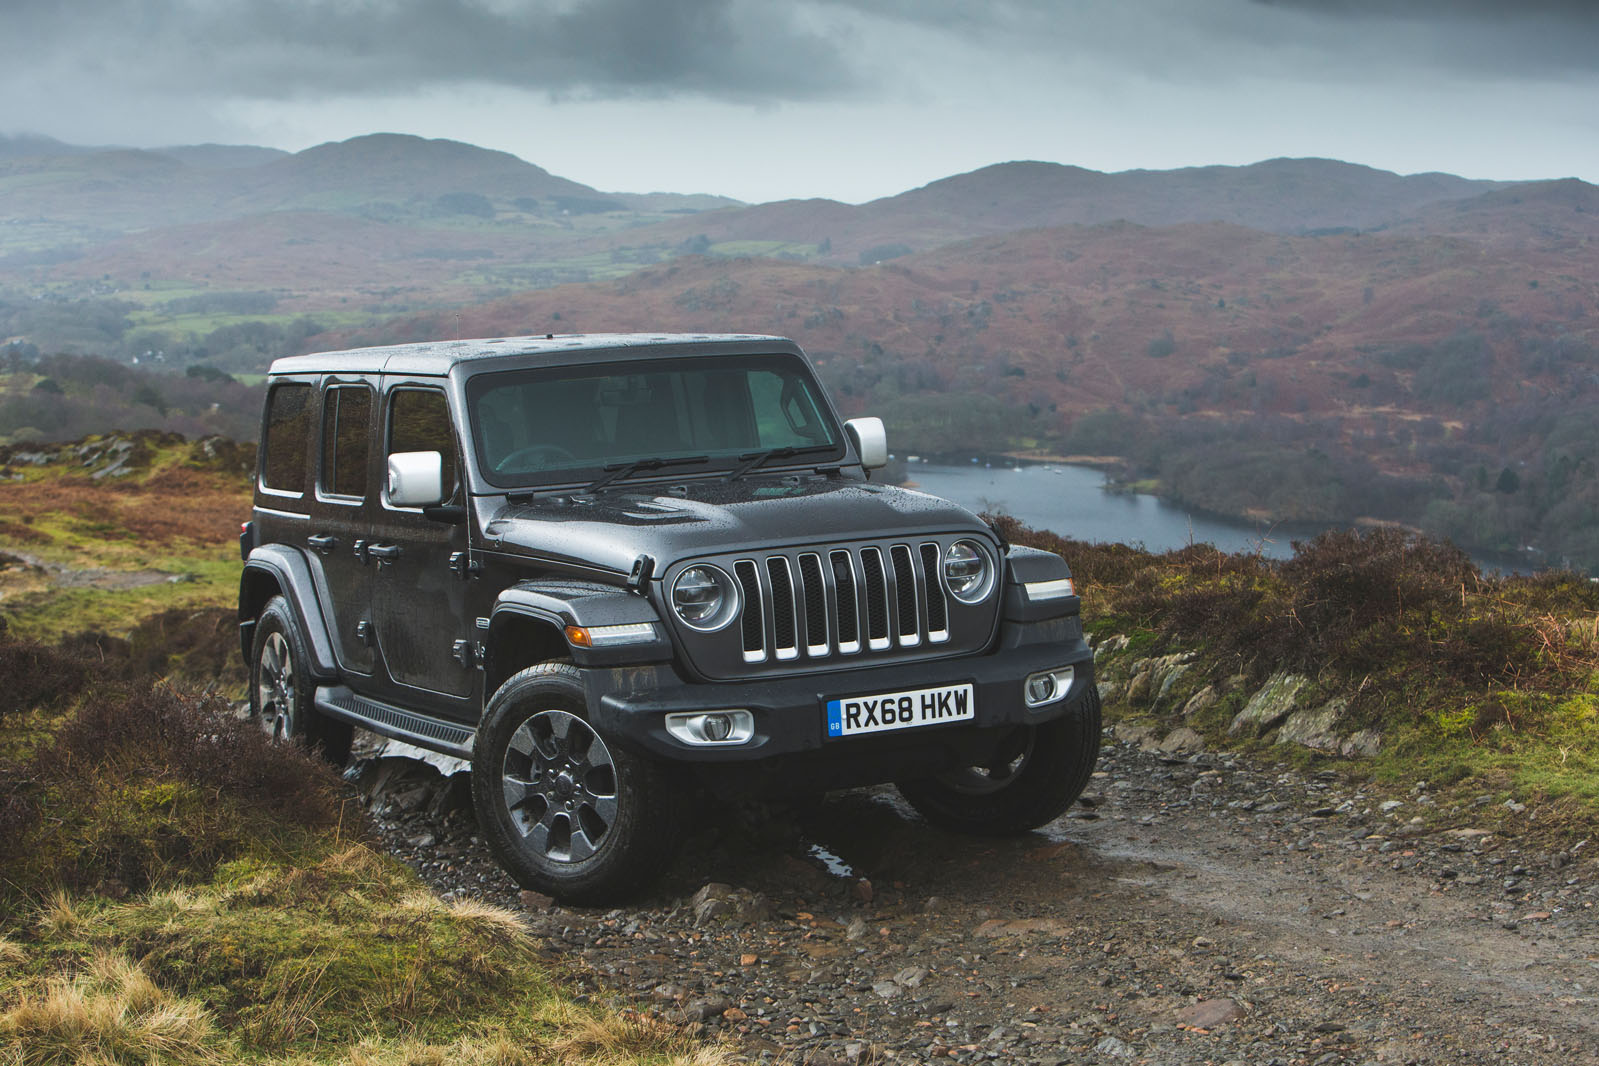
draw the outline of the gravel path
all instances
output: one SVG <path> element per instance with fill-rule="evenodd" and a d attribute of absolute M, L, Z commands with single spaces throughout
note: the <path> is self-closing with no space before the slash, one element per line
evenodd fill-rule
<path fill-rule="evenodd" d="M 576 963 L 589 996 L 738 1041 L 749 1060 L 803 1063 L 952 1062 L 1216 1064 L 1450 1063 L 1599 1064 L 1599 839 L 1558 854 L 1523 852 L 1513 836 L 1474 829 L 1469 806 L 1435 832 L 1412 820 L 1433 803 L 1423 786 L 1401 801 L 1365 794 L 1330 774 L 1318 779 L 1212 754 L 1177 760 L 1109 740 L 1084 803 L 1041 832 L 1007 840 L 956 838 L 921 823 L 888 789 L 835 795 L 802 807 L 701 810 L 703 825 L 660 888 L 631 908 L 607 911 L 562 907 L 518 889 L 489 859 L 464 804 L 464 774 L 446 788 L 431 768 L 397 759 L 368 763 L 364 772 L 383 839 L 439 892 L 520 907 L 551 954 Z"/>

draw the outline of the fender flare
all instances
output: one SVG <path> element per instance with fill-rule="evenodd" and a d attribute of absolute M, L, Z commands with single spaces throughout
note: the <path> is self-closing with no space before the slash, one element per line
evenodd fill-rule
<path fill-rule="evenodd" d="M 315 589 L 314 579 L 304 558 L 296 551 L 281 545 L 268 545 L 253 549 L 245 563 L 240 582 L 240 640 L 245 662 L 250 663 L 256 614 L 264 603 L 251 605 L 250 592 L 252 581 L 264 574 L 274 582 L 288 603 L 299 624 L 312 658 L 312 672 L 316 677 L 329 678 L 336 676 L 337 670 L 331 639 Z"/>
<path fill-rule="evenodd" d="M 658 661 L 672 658 L 673 648 L 668 629 L 647 597 L 617 587 L 595 583 L 564 581 L 522 581 L 503 589 L 496 598 L 489 621 L 490 642 L 513 620 L 528 619 L 550 626 L 559 634 L 570 626 L 593 627 L 639 624 L 652 624 L 655 636 L 650 640 L 607 648 L 570 647 L 572 661 L 581 666 L 609 666 L 624 662 Z"/>

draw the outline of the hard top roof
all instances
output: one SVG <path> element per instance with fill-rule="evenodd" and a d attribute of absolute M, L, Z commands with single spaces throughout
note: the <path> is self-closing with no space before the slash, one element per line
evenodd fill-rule
<path fill-rule="evenodd" d="M 268 371 L 272 374 L 311 373 L 399 373 L 443 375 L 459 364 L 479 360 L 542 357 L 551 364 L 583 361 L 582 353 L 621 352 L 645 349 L 638 354 L 690 354 L 697 350 L 717 349 L 724 354 L 728 346 L 751 345 L 758 351 L 771 351 L 775 345 L 789 350 L 794 343 L 778 336 L 750 334 L 715 334 L 622 333 L 554 335 L 424 342 L 316 353 L 275 359 Z"/>

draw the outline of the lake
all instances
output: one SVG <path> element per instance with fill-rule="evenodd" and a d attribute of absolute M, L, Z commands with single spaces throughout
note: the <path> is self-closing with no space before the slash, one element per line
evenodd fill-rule
<path fill-rule="evenodd" d="M 1296 525 L 1291 532 L 1282 527 L 1258 526 L 1196 514 L 1147 494 L 1117 494 L 1105 491 L 1105 476 L 1099 469 L 1062 464 L 1045 464 L 1016 466 L 952 465 L 916 462 L 908 465 L 907 478 L 917 489 L 946 498 L 975 511 L 1004 512 L 1031 527 L 1090 542 L 1127 543 L 1158 553 L 1204 542 L 1228 552 L 1262 552 L 1271 558 L 1291 557 L 1290 540 L 1312 537 L 1321 527 Z"/>
<path fill-rule="evenodd" d="M 917 489 L 946 498 L 975 511 L 1004 512 L 1031 527 L 1082 541 L 1131 544 L 1156 553 L 1207 542 L 1228 553 L 1257 552 L 1274 559 L 1292 556 L 1291 540 L 1307 540 L 1325 529 L 1339 527 L 1308 524 L 1274 525 L 1239 522 L 1196 513 L 1148 494 L 1119 494 L 1105 491 L 1105 476 L 1099 469 L 1063 464 L 1033 464 L 1014 467 L 913 462 L 908 465 L 907 478 Z M 1530 572 L 1530 568 L 1520 561 L 1472 554 L 1480 570 L 1506 573 Z"/>

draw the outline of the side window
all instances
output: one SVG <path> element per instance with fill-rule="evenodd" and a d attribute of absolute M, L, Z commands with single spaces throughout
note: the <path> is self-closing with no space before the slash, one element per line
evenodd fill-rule
<path fill-rule="evenodd" d="M 367 466 L 371 417 L 371 392 L 366 386 L 341 386 L 328 389 L 324 396 L 322 434 L 321 487 L 324 492 L 331 495 L 360 498 L 365 496 L 367 483 Z"/>
<path fill-rule="evenodd" d="M 307 458 L 310 440 L 312 386 L 302 383 L 288 383 L 274 386 L 269 393 L 263 444 L 262 487 L 284 492 L 303 493 L 305 489 Z"/>
<path fill-rule="evenodd" d="M 455 493 L 457 454 L 447 402 L 443 393 L 436 389 L 395 389 L 390 398 L 387 454 L 421 451 L 439 451 L 443 458 L 444 499 L 449 500 Z"/>

